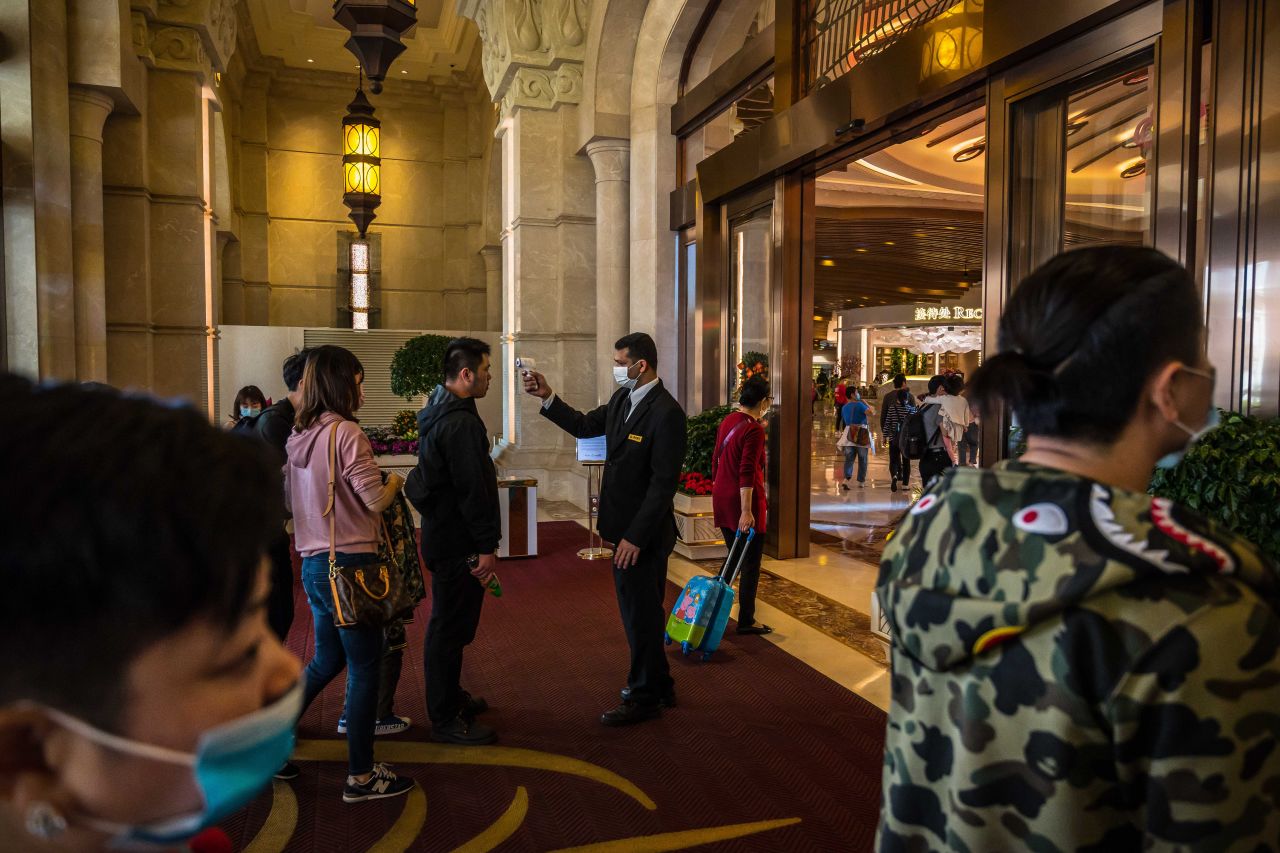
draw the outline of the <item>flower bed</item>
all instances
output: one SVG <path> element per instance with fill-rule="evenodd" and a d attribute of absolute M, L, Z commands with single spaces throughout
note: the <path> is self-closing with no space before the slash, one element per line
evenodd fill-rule
<path fill-rule="evenodd" d="M 363 429 L 370 441 L 375 456 L 388 455 L 417 455 L 419 443 L 417 437 L 412 438 L 396 435 L 392 429 L 385 427 L 367 427 Z"/>

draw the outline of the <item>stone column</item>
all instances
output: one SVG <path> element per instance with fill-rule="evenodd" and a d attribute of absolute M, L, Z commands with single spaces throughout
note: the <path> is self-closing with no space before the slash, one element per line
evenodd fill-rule
<path fill-rule="evenodd" d="M 503 301 L 502 250 L 501 246 L 488 245 L 479 250 L 485 265 L 486 299 L 486 311 L 487 329 L 501 331 L 503 315 L 502 307 Z"/>
<path fill-rule="evenodd" d="M 69 96 L 70 119 L 71 191 L 73 249 L 72 262 L 75 287 L 74 308 L 76 335 L 76 373 L 79 380 L 107 381 L 106 287 L 103 221 L 103 126 L 114 105 L 109 97 L 93 89 L 73 85 Z"/>
<path fill-rule="evenodd" d="M 590 141 L 585 148 L 595 170 L 596 196 L 596 351 L 598 403 L 605 403 L 617 389 L 605 367 L 612 363 L 615 342 L 629 332 L 630 294 L 629 280 L 630 248 L 629 140 L 607 138 Z"/>

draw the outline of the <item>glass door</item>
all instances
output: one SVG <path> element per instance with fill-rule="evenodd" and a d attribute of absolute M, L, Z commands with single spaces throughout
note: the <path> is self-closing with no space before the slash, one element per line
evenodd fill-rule
<path fill-rule="evenodd" d="M 770 378 L 775 353 L 776 323 L 775 289 L 772 285 L 773 235 L 772 203 L 730 221 L 730 277 L 726 387 L 729 393 L 726 403 L 735 404 L 738 388 L 747 377 L 758 375 Z"/>

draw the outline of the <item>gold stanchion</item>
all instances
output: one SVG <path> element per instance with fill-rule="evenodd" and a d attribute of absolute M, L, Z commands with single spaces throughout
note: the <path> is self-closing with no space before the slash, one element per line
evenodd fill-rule
<path fill-rule="evenodd" d="M 599 497 L 598 493 L 604 462 L 583 462 L 587 470 L 588 492 L 589 540 L 588 547 L 578 551 L 577 556 L 584 560 L 599 560 L 612 558 L 614 553 L 612 549 L 605 547 L 596 530 L 596 520 L 598 516 L 599 504 Z"/>

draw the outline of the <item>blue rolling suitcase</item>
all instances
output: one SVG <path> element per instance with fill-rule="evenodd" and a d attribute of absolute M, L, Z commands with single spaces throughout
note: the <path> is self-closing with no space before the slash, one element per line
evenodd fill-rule
<path fill-rule="evenodd" d="M 681 592 L 667 625 L 666 643 L 680 642 L 684 654 L 701 651 L 703 660 L 710 658 L 722 640 L 735 598 L 732 584 L 736 579 L 755 531 L 751 529 L 745 537 L 738 531 L 718 575 L 714 577 L 700 576 L 692 578 Z M 735 552 L 738 558 L 734 565 Z"/>

